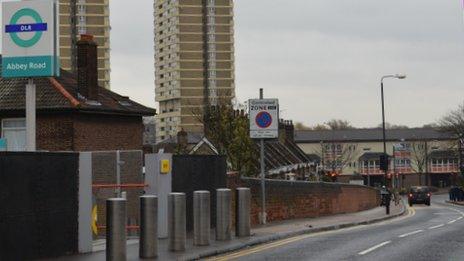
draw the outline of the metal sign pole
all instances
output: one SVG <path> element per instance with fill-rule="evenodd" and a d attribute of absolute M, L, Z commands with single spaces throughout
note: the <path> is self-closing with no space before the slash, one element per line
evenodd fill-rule
<path fill-rule="evenodd" d="M 36 87 L 34 83 L 32 78 L 29 78 L 26 87 L 26 151 L 36 151 Z"/>
<path fill-rule="evenodd" d="M 46 77 L 59 75 L 59 70 L 57 62 L 59 53 L 59 41 L 58 37 L 59 33 L 59 17 L 57 13 L 57 0 L 49 0 L 47 1 L 14 1 L 2 3 L 2 28 L 4 28 L 2 42 L 2 78 L 28 78 L 26 89 L 25 115 L 26 119 L 26 151 L 36 151 L 36 87 L 33 81 L 33 77 Z M 28 24 L 23 24 L 22 17 L 27 17 Z"/>
<path fill-rule="evenodd" d="M 123 163 L 121 160 L 120 154 L 120 150 L 117 150 L 116 153 L 116 182 L 118 186 L 116 189 L 116 195 L 117 197 L 121 197 L 121 186 L 120 188 L 121 182 L 121 166 Z"/>
<path fill-rule="evenodd" d="M 264 145 L 265 147 L 264 139 L 260 139 L 260 155 L 261 175 L 261 188 L 262 196 L 261 194 L 262 200 L 262 209 L 261 218 L 262 224 L 266 224 L 266 216 L 265 189 L 265 161 L 264 156 L 265 158 L 264 151 Z M 263 99 L 263 90 L 264 89 L 260 88 L 260 99 Z"/>

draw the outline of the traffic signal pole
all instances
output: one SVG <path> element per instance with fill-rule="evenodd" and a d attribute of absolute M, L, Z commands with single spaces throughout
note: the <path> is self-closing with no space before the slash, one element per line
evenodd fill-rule
<path fill-rule="evenodd" d="M 387 181 L 388 163 L 388 159 L 386 149 L 386 137 L 385 122 L 385 118 L 384 99 L 384 93 L 383 80 L 382 78 L 381 85 L 381 94 L 382 114 L 382 122 L 383 142 L 383 150 L 384 158 L 386 166 L 384 170 L 384 185 L 387 186 Z"/>

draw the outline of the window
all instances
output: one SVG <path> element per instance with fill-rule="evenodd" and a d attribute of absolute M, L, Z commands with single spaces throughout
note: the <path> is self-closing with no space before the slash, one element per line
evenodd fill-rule
<path fill-rule="evenodd" d="M 1 137 L 6 139 L 7 145 L 7 151 L 26 151 L 26 123 L 24 118 L 18 118 L 16 119 L 6 119 L 2 120 L 2 130 Z"/>

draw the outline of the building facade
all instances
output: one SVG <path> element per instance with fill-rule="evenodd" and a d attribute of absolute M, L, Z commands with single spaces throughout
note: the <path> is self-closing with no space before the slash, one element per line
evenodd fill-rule
<path fill-rule="evenodd" d="M 38 151 L 93 151 L 116 150 L 143 150 L 143 117 L 153 117 L 156 111 L 135 102 L 127 97 L 98 86 L 97 69 L 97 47 L 92 36 L 83 36 L 77 43 L 79 65 L 77 75 L 61 69 L 61 77 L 39 78 L 34 80 L 36 87 L 36 108 L 37 112 L 36 129 L 36 142 Z M 0 139 L 6 141 L 6 151 L 24 151 L 26 146 L 25 91 L 24 87 L 27 82 L 27 78 L 0 78 Z"/>
<path fill-rule="evenodd" d="M 76 44 L 80 35 L 85 34 L 93 35 L 98 45 L 98 65 L 99 85 L 107 89 L 110 89 L 110 32 L 109 9 L 109 0 L 59 0 L 60 28 L 60 49 L 61 67 L 65 70 L 75 73 L 77 69 L 77 49 Z"/>
<path fill-rule="evenodd" d="M 222 102 L 230 102 L 235 95 L 234 74 L 234 45 L 233 0 L 154 0 L 155 80 L 155 98 L 159 105 L 159 109 L 156 121 L 156 132 L 158 141 L 174 137 L 182 129 L 188 132 L 203 132 L 202 120 L 204 109 Z"/>
<path fill-rule="evenodd" d="M 457 149 L 458 143 L 457 139 L 451 134 L 440 132 L 434 129 L 420 128 L 413 129 L 394 129 L 386 131 L 387 151 L 389 158 L 389 166 L 386 178 L 400 187 L 408 187 L 412 185 L 430 185 L 439 187 L 453 184 L 459 171 L 459 166 Z M 308 154 L 318 159 L 321 171 L 336 176 L 338 181 L 347 182 L 355 177 L 363 176 L 365 184 L 380 185 L 384 178 L 384 172 L 380 168 L 380 157 L 383 153 L 382 129 L 354 129 L 352 130 L 297 131 L 295 137 L 297 144 Z"/>

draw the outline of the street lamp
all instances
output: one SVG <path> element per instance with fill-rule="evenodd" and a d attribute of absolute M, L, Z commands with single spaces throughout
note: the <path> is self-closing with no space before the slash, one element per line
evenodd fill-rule
<path fill-rule="evenodd" d="M 386 75 L 381 77 L 381 94 L 382 114 L 382 121 L 383 141 L 383 155 L 384 163 L 380 162 L 384 167 L 384 183 L 386 187 L 387 185 L 387 181 L 388 163 L 388 159 L 386 149 L 386 140 L 385 119 L 384 98 L 384 87 L 383 80 L 387 78 L 405 79 L 407 75 L 403 74 L 396 74 L 394 75 Z"/>

